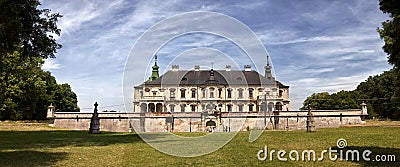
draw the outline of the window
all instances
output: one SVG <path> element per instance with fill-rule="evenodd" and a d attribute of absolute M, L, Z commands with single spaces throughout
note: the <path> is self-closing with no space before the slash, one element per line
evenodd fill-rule
<path fill-rule="evenodd" d="M 227 110 L 228 112 L 232 112 L 232 105 L 230 104 L 227 105 Z"/>
<path fill-rule="evenodd" d="M 143 91 L 140 91 L 140 97 L 143 97 Z"/>
<path fill-rule="evenodd" d="M 194 112 L 196 111 L 196 106 L 195 105 L 191 105 L 191 111 Z"/>
<path fill-rule="evenodd" d="M 283 90 L 279 90 L 279 97 L 282 97 L 283 93 Z"/>
<path fill-rule="evenodd" d="M 206 98 L 206 89 L 203 88 L 202 91 L 202 98 Z"/>
<path fill-rule="evenodd" d="M 181 112 L 185 112 L 185 104 L 181 104 L 180 106 L 181 108 Z"/>
<path fill-rule="evenodd" d="M 249 104 L 249 112 L 252 112 L 253 110 L 254 104 Z"/>
<path fill-rule="evenodd" d="M 170 98 L 175 98 L 175 90 L 177 89 L 173 88 L 168 89 L 170 90 Z"/>
<path fill-rule="evenodd" d="M 214 88 L 210 88 L 210 98 L 214 98 Z"/>
<path fill-rule="evenodd" d="M 239 112 L 243 112 L 243 104 L 240 104 L 238 107 Z"/>
<path fill-rule="evenodd" d="M 276 102 L 275 108 L 276 110 L 281 111 L 282 111 L 282 105 L 279 101 L 277 104 Z"/>
<path fill-rule="evenodd" d="M 232 89 L 228 89 L 227 92 L 227 98 L 232 98 Z"/>
<path fill-rule="evenodd" d="M 175 105 L 170 105 L 170 112 L 174 112 Z"/>
<path fill-rule="evenodd" d="M 195 90 L 191 90 L 191 98 L 195 98 L 196 96 L 196 91 Z"/>
<path fill-rule="evenodd" d="M 251 87 L 249 90 L 249 98 L 253 98 L 253 89 Z"/>
<path fill-rule="evenodd" d="M 223 89 L 218 89 L 218 98 L 221 98 L 222 90 Z"/>
<path fill-rule="evenodd" d="M 238 89 L 238 98 L 243 98 L 243 89 Z"/>
<path fill-rule="evenodd" d="M 185 89 L 181 89 L 180 92 L 181 90 L 181 98 L 185 98 Z"/>

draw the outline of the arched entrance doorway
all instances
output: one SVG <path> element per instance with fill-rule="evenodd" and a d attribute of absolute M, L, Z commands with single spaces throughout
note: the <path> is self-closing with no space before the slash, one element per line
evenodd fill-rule
<path fill-rule="evenodd" d="M 161 103 L 157 103 L 156 106 L 156 112 L 162 112 L 163 110 L 163 105 Z"/>
<path fill-rule="evenodd" d="M 216 126 L 216 125 L 215 121 L 210 120 L 206 122 L 206 128 L 208 132 L 213 132 L 215 130 Z"/>
<path fill-rule="evenodd" d="M 155 112 L 155 107 L 154 103 L 150 103 L 148 106 L 149 108 L 149 112 Z"/>

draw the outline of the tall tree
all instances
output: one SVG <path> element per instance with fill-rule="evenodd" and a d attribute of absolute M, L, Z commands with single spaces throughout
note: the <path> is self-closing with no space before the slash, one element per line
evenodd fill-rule
<path fill-rule="evenodd" d="M 60 35 L 60 29 L 58 29 L 56 24 L 61 15 L 57 13 L 52 14 L 49 9 L 38 9 L 40 2 L 37 0 L 0 0 L 0 4 L 1 8 L 0 13 L 0 120 L 10 119 L 12 120 L 31 119 L 45 119 L 47 106 L 52 103 L 57 107 L 58 111 L 78 111 L 76 96 L 72 91 L 68 84 L 58 84 L 50 72 L 46 72 L 41 69 L 44 62 L 43 59 L 50 58 L 55 58 L 56 50 L 61 48 L 61 45 L 57 43 L 53 35 Z"/>
<path fill-rule="evenodd" d="M 383 49 L 388 55 L 388 62 L 393 65 L 394 65 L 395 70 L 396 69 L 400 68 L 400 1 L 398 0 L 380 0 L 380 10 L 388 14 L 393 19 L 382 22 L 382 29 L 378 27 L 377 31 L 379 32 L 381 38 L 384 39 L 385 45 L 384 43 Z"/>

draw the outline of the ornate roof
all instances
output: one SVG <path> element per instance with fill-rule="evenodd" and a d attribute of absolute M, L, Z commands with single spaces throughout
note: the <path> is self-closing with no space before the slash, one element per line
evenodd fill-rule
<path fill-rule="evenodd" d="M 189 70 L 191 71 L 183 70 L 171 71 L 166 72 L 166 73 L 155 80 L 146 82 L 139 86 L 149 86 L 172 85 L 195 85 L 201 87 L 201 86 L 218 85 L 226 86 L 229 85 L 245 85 L 258 86 L 256 85 L 271 86 L 288 87 L 277 81 L 273 79 L 269 79 L 260 74 L 256 71 L 240 71 L 210 70 Z"/>

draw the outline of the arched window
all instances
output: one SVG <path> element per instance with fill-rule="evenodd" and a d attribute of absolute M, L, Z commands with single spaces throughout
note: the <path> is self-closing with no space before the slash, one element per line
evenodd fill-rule
<path fill-rule="evenodd" d="M 254 89 L 253 88 L 249 88 L 248 92 L 249 90 L 249 98 L 253 98 L 253 93 Z"/>
<path fill-rule="evenodd" d="M 196 105 L 190 105 L 191 107 L 191 111 L 194 112 L 196 111 Z"/>
<path fill-rule="evenodd" d="M 282 111 L 282 104 L 279 102 L 277 102 L 275 106 L 275 109 L 279 111 Z"/>
<path fill-rule="evenodd" d="M 227 98 L 232 98 L 232 89 L 227 89 Z"/>
<path fill-rule="evenodd" d="M 268 111 L 273 111 L 274 104 L 272 103 L 274 102 L 269 102 L 268 105 Z"/>
<path fill-rule="evenodd" d="M 183 89 L 182 89 L 180 90 L 181 94 L 181 98 L 185 98 L 185 91 L 187 90 Z"/>
<path fill-rule="evenodd" d="M 283 90 L 279 90 L 279 97 L 282 97 L 283 95 Z"/>
<path fill-rule="evenodd" d="M 155 105 L 154 103 L 150 103 L 149 106 L 149 111 L 151 112 L 155 112 L 155 108 L 156 110 Z"/>
<path fill-rule="evenodd" d="M 243 107 L 244 105 L 243 104 L 239 104 L 238 106 L 238 110 L 239 112 L 243 112 Z"/>
<path fill-rule="evenodd" d="M 147 104 L 146 103 L 142 103 L 140 106 L 141 110 L 141 112 L 147 112 Z"/>
<path fill-rule="evenodd" d="M 239 89 L 238 90 L 238 97 L 239 99 L 243 98 L 243 89 L 241 88 Z"/>
<path fill-rule="evenodd" d="M 267 104 L 264 102 L 263 101 L 260 105 L 260 111 L 265 111 L 263 112 L 267 111 Z"/>
<path fill-rule="evenodd" d="M 216 89 L 212 88 L 209 88 L 210 92 L 210 98 L 214 98 L 214 90 Z"/>
<path fill-rule="evenodd" d="M 191 98 L 196 98 L 196 89 L 191 89 Z"/>
<path fill-rule="evenodd" d="M 232 104 L 228 104 L 227 106 L 227 110 L 228 112 L 232 112 Z"/>
<path fill-rule="evenodd" d="M 185 104 L 181 104 L 180 106 L 181 108 L 181 112 L 185 112 L 185 107 L 186 105 Z"/>
<path fill-rule="evenodd" d="M 249 104 L 248 108 L 249 106 L 249 112 L 255 111 L 254 110 L 254 104 Z"/>
<path fill-rule="evenodd" d="M 170 91 L 170 98 L 175 98 L 175 91 L 176 89 L 175 88 L 171 88 Z"/>

